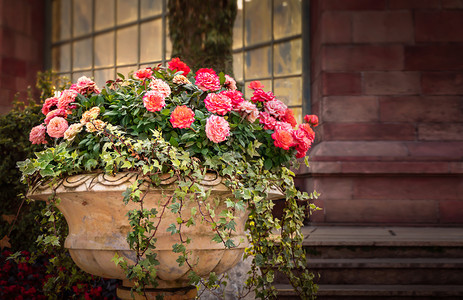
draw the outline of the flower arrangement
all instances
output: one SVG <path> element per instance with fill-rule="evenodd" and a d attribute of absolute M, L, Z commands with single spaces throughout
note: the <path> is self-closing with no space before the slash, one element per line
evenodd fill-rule
<path fill-rule="evenodd" d="M 34 144 L 43 144 L 45 149 L 32 158 L 18 164 L 23 174 L 23 180 L 31 186 L 84 172 L 103 172 L 110 175 L 125 171 L 140 173 L 140 178 L 154 186 L 158 185 L 160 174 L 167 174 L 193 184 L 177 186 L 169 207 L 174 213 L 180 211 L 175 199 L 185 199 L 184 192 L 199 194 L 202 188 L 194 184 L 211 171 L 220 175 L 234 196 L 220 220 L 211 222 L 212 230 L 216 232 L 217 241 L 229 248 L 235 247 L 230 234 L 234 229 L 234 215 L 237 210 L 247 209 L 249 213 L 246 227 L 251 245 L 244 255 L 254 257 L 247 285 L 256 290 L 256 297 L 268 298 L 277 293 L 271 285 L 275 269 L 284 272 L 300 295 L 305 298 L 313 297 L 315 288 L 312 282 L 313 275 L 305 271 L 305 256 L 302 246 L 301 226 L 307 211 L 315 207 L 308 201 L 317 195 L 296 191 L 293 180 L 294 173 L 289 169 L 297 164 L 296 158 L 304 158 L 315 138 L 313 128 L 319 124 L 315 115 L 305 115 L 303 124 L 297 124 L 293 111 L 256 81 L 250 83 L 253 94 L 250 100 L 245 99 L 231 76 L 206 68 L 194 72 L 178 58 L 173 58 L 166 68 L 160 65 L 153 68 L 140 69 L 127 78 L 119 74 L 119 79 L 107 81 L 104 89 L 99 89 L 91 79 L 82 77 L 74 84 L 45 101 L 42 108 L 44 121 L 30 130 L 30 141 Z M 145 286 L 156 284 L 156 279 L 149 273 L 156 264 L 155 257 L 148 255 L 150 249 L 155 249 L 155 219 L 163 217 L 156 212 L 129 214 L 133 230 L 127 239 L 132 248 L 140 253 L 135 266 L 130 266 L 119 258 L 114 259 L 137 282 L 136 289 L 141 292 Z M 272 216 L 273 202 L 264 200 L 270 188 L 278 188 L 286 199 L 283 217 L 279 219 Z M 143 211 L 143 199 L 139 185 L 130 188 L 123 196 L 125 202 L 133 201 L 142 205 L 138 212 Z M 217 285 L 214 275 L 206 281 L 192 274 L 191 281 L 211 287 Z M 173 249 L 184 257 L 178 260 L 180 264 L 188 262 L 188 252 L 179 245 Z M 182 225 L 193 221 L 180 218 L 177 224 L 173 224 L 172 234 L 179 233 Z M 135 272 L 138 262 L 141 272 Z M 275 231 L 281 234 L 275 239 Z"/>

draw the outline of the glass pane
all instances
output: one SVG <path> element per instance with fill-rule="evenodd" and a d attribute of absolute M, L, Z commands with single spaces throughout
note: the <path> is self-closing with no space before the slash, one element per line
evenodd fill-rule
<path fill-rule="evenodd" d="M 117 68 L 117 73 L 120 73 L 124 75 L 126 79 L 127 79 L 129 75 L 133 74 L 133 72 L 137 70 L 137 66 L 135 65 L 131 65 L 133 66 L 121 67 Z"/>
<path fill-rule="evenodd" d="M 274 76 L 284 75 L 299 74 L 301 73 L 302 57 L 302 44 L 301 39 L 297 39 L 289 42 L 276 44 L 274 46 Z"/>
<path fill-rule="evenodd" d="M 165 36 L 166 49 L 165 58 L 166 60 L 170 60 L 171 59 L 172 51 L 172 44 L 169 33 L 169 28 L 168 23 L 169 21 L 167 17 L 166 16 Z"/>
<path fill-rule="evenodd" d="M 71 82 L 74 83 L 76 83 L 79 78 L 83 76 L 85 76 L 91 78 L 93 77 L 92 71 L 85 71 L 81 72 L 77 72 L 73 73 Z"/>
<path fill-rule="evenodd" d="M 293 109 L 294 116 L 298 124 L 301 124 L 303 119 L 302 112 L 302 107 L 291 107 L 292 111 Z"/>
<path fill-rule="evenodd" d="M 274 38 L 277 39 L 301 33 L 301 0 L 274 0 Z"/>
<path fill-rule="evenodd" d="M 115 32 L 110 32 L 108 33 L 95 36 L 95 67 L 105 67 L 114 65 L 115 52 L 114 45 L 114 40 Z"/>
<path fill-rule="evenodd" d="M 150 67 L 152 68 L 157 66 L 158 64 L 162 64 L 162 61 L 157 61 L 159 62 L 155 62 L 146 64 L 141 64 L 139 68 L 140 69 L 142 69 Z"/>
<path fill-rule="evenodd" d="M 71 75 L 70 73 L 62 73 L 64 74 L 60 74 L 60 79 L 55 81 L 54 82 L 55 85 L 60 85 L 64 83 L 70 83 Z"/>
<path fill-rule="evenodd" d="M 132 26 L 127 28 L 121 29 L 117 31 L 117 65 L 137 63 L 138 47 L 137 26 Z"/>
<path fill-rule="evenodd" d="M 233 54 L 233 70 L 236 81 L 243 81 L 243 53 L 239 53 L 237 54 Z"/>
<path fill-rule="evenodd" d="M 239 0 L 237 1 L 238 7 L 237 14 L 235 19 L 233 31 L 233 49 L 242 48 L 243 44 L 243 0 Z"/>
<path fill-rule="evenodd" d="M 142 62 L 155 61 L 162 60 L 162 19 L 152 21 L 141 24 L 141 29 L 140 39 L 141 37 L 140 46 L 140 61 Z"/>
<path fill-rule="evenodd" d="M 247 81 L 246 80 L 244 89 L 245 93 L 244 92 L 245 99 L 250 100 L 253 94 L 253 90 L 248 88 L 249 85 L 251 81 Z M 268 80 L 258 80 L 264 85 L 263 89 L 265 92 L 272 91 L 272 82 L 269 78 Z"/>
<path fill-rule="evenodd" d="M 267 77 L 271 76 L 272 65 L 271 56 L 271 47 L 265 47 L 252 50 L 245 53 L 245 76 L 246 80 L 256 78 L 263 77 Z"/>
<path fill-rule="evenodd" d="M 302 106 L 302 82 L 301 77 L 293 77 L 295 78 L 274 79 L 274 92 L 275 96 L 289 106 Z"/>
<path fill-rule="evenodd" d="M 141 0 L 140 4 L 141 6 L 141 18 L 144 18 L 160 14 L 162 13 L 162 0 Z"/>
<path fill-rule="evenodd" d="M 52 32 L 52 38 L 53 42 L 61 40 L 69 39 L 71 35 L 71 26 L 70 22 L 71 18 L 71 0 L 59 0 L 53 1 L 52 10 L 53 19 Z"/>
<path fill-rule="evenodd" d="M 52 52 L 52 68 L 54 71 L 61 72 L 69 72 L 70 70 L 71 56 L 71 49 L 70 44 L 64 44 L 64 45 L 53 47 Z"/>
<path fill-rule="evenodd" d="M 73 1 L 73 32 L 75 37 L 90 33 L 92 29 L 92 0 L 82 0 L 76 1 Z"/>
<path fill-rule="evenodd" d="M 92 41 L 89 37 L 88 39 L 81 40 L 79 41 L 73 42 L 73 69 L 76 70 L 87 69 L 92 67 Z"/>
<path fill-rule="evenodd" d="M 103 88 L 108 80 L 114 80 L 115 78 L 114 69 L 110 69 L 95 70 L 94 72 L 95 76 L 95 80 L 96 84 L 100 90 L 103 89 Z"/>
<path fill-rule="evenodd" d="M 138 0 L 117 0 L 117 23 L 118 25 L 136 21 L 138 17 Z"/>
<path fill-rule="evenodd" d="M 272 8 L 270 0 L 251 0 L 244 2 L 245 16 L 245 45 L 251 45 L 263 42 L 271 41 L 271 10 Z"/>
<path fill-rule="evenodd" d="M 95 0 L 95 30 L 97 31 L 112 27 L 115 25 L 115 0 Z"/>

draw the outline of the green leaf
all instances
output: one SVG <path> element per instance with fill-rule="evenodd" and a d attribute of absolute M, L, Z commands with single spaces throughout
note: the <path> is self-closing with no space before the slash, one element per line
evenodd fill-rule
<path fill-rule="evenodd" d="M 169 232 L 171 232 L 171 236 L 172 235 L 176 233 L 178 233 L 177 229 L 175 225 L 175 223 L 174 225 L 173 223 L 169 225 L 166 231 Z"/>
<path fill-rule="evenodd" d="M 175 253 L 180 253 L 185 251 L 186 249 L 184 245 L 182 244 L 177 243 L 172 246 L 173 251 L 172 249 L 172 251 Z"/>
<path fill-rule="evenodd" d="M 169 142 L 172 146 L 177 147 L 179 146 L 177 139 L 172 136 L 169 141 Z"/>
<path fill-rule="evenodd" d="M 266 170 L 270 170 L 272 168 L 273 164 L 271 159 L 266 159 L 264 163 L 264 166 Z"/>

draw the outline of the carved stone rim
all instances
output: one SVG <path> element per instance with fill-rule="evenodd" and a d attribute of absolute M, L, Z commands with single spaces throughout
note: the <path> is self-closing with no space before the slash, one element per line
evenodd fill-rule
<path fill-rule="evenodd" d="M 71 175 L 59 180 L 53 184 L 53 188 L 57 190 L 63 190 L 67 191 L 74 190 L 98 190 L 98 187 L 117 187 L 126 185 L 127 186 L 138 179 L 148 179 L 148 176 L 144 176 L 137 172 L 119 172 L 114 175 L 110 175 L 100 172 L 87 173 Z M 222 184 L 223 178 L 216 173 L 212 172 L 208 172 L 200 182 L 201 185 L 207 187 L 214 187 Z M 41 194 L 48 194 L 52 192 L 52 188 L 50 186 L 50 181 L 45 181 L 33 186 L 28 193 L 28 196 L 31 196 Z M 165 174 L 160 175 L 160 187 L 166 189 L 175 184 L 178 179 L 165 172 Z M 142 189 L 148 187 L 148 183 L 146 182 L 142 185 Z"/>

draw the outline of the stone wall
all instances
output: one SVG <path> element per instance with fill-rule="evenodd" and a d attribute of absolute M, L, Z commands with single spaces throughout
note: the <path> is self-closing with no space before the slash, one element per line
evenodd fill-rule
<path fill-rule="evenodd" d="M 14 95 L 19 92 L 23 99 L 26 94 L 28 86 L 35 87 L 37 70 L 38 71 L 43 69 L 44 47 L 44 5 L 45 1 L 41 0 L 0 0 L 0 114 L 8 112 L 11 108 Z"/>
<path fill-rule="evenodd" d="M 356 224 L 455 225 L 463 222 L 463 0 L 312 0 L 311 5 L 312 110 L 319 115 L 321 123 L 317 131 L 320 140 L 311 152 L 311 168 L 305 178 L 306 189 L 314 188 L 323 194 L 316 203 L 324 209 L 313 216 L 311 222 L 322 224 Z"/>

